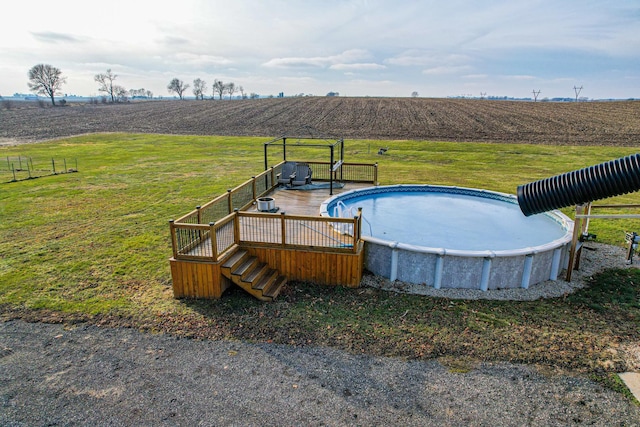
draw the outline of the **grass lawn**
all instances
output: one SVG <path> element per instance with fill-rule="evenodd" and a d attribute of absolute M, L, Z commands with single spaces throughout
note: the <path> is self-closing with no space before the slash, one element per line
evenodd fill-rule
<path fill-rule="evenodd" d="M 291 283 L 274 304 L 261 303 L 239 290 L 232 290 L 220 301 L 174 300 L 168 262 L 171 252 L 168 220 L 178 217 L 260 172 L 263 167 L 263 143 L 271 138 L 173 136 L 125 134 L 96 134 L 43 143 L 0 148 L 0 160 L 9 156 L 31 156 L 35 161 L 56 158 L 77 159 L 79 172 L 10 183 L 10 174 L 0 174 L 0 312 L 9 317 L 70 321 L 76 319 L 200 337 L 255 340 L 304 345 L 327 345 L 359 352 L 415 358 L 443 358 L 523 362 L 576 370 L 602 376 L 625 368 L 616 350 L 621 342 L 639 341 L 640 305 L 638 297 L 640 274 L 637 270 L 608 272 L 598 277 L 592 287 L 565 298 L 531 302 L 459 301 L 387 293 L 371 289 L 324 288 L 304 283 Z M 588 147 L 410 141 L 346 141 L 345 158 L 349 162 L 379 162 L 380 184 L 419 183 L 465 186 L 515 193 L 517 185 L 635 153 L 632 147 Z M 624 244 L 624 231 L 639 231 L 637 220 L 596 221 L 589 227 L 602 243 Z M 300 153 L 300 160 L 327 160 L 328 150 Z M 637 194 L 616 198 L 615 202 L 639 203 Z M 379 146 L 391 147 L 385 156 L 376 155 Z M 297 158 L 294 147 L 288 158 Z"/>

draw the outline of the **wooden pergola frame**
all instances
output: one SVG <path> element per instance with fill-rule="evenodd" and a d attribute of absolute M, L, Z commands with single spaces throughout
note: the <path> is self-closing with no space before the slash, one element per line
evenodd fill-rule
<path fill-rule="evenodd" d="M 268 160 L 268 148 L 271 146 L 278 146 L 282 147 L 283 157 L 283 161 L 287 162 L 287 139 L 297 139 L 295 146 L 313 147 L 329 149 L 330 153 L 330 166 L 331 170 L 330 177 L 330 195 L 333 195 L 333 191 L 334 173 L 339 170 L 344 161 L 344 138 L 335 138 L 318 135 L 313 128 L 307 126 L 299 129 L 304 129 L 309 135 L 300 134 L 284 135 L 264 143 L 264 167 L 266 171 L 269 167 Z M 307 142 L 309 141 L 325 141 L 325 143 Z M 336 147 L 338 157 L 336 160 Z M 294 144 L 289 143 L 290 146 Z"/>

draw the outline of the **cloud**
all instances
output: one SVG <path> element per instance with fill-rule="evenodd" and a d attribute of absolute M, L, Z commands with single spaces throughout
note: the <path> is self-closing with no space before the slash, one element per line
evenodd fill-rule
<path fill-rule="evenodd" d="M 364 71 L 385 69 L 388 68 L 384 65 L 373 63 L 354 63 L 350 64 L 335 64 L 328 67 L 333 70 L 354 71 Z"/>
<path fill-rule="evenodd" d="M 188 39 L 183 37 L 171 36 L 168 36 L 164 37 L 158 41 L 161 44 L 171 46 L 181 46 L 186 45 L 191 43 L 192 42 Z"/>
<path fill-rule="evenodd" d="M 83 42 L 83 40 L 70 34 L 47 31 L 44 32 L 31 32 L 31 35 L 39 41 L 46 43 L 79 43 Z"/>
<path fill-rule="evenodd" d="M 227 58 L 216 56 L 202 54 L 184 53 L 178 53 L 172 57 L 171 61 L 178 61 L 178 63 L 195 67 L 207 67 L 224 66 L 229 65 L 233 62 Z"/>
<path fill-rule="evenodd" d="M 422 73 L 426 75 L 444 75 L 459 74 L 463 72 L 467 71 L 471 69 L 471 67 L 466 65 L 459 66 L 439 66 L 423 70 Z"/>
<path fill-rule="evenodd" d="M 327 56 L 305 57 L 296 57 L 274 58 L 262 64 L 264 67 L 271 68 L 329 68 L 336 65 L 346 66 L 350 64 L 354 64 L 358 61 L 370 58 L 369 51 L 358 49 L 351 49 L 336 55 Z"/>
<path fill-rule="evenodd" d="M 504 78 L 512 80 L 527 81 L 531 80 L 535 80 L 538 78 L 537 77 L 530 75 L 505 75 Z"/>
<path fill-rule="evenodd" d="M 416 50 L 411 50 L 403 52 L 396 56 L 385 59 L 384 62 L 390 65 L 405 66 L 419 66 L 434 67 L 440 65 L 456 65 L 468 62 L 472 59 L 469 55 L 461 54 L 444 53 L 436 51 Z"/>

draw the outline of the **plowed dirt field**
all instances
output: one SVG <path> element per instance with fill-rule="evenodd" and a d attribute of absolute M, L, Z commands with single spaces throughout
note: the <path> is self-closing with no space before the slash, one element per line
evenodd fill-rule
<path fill-rule="evenodd" d="M 285 134 L 294 134 L 298 128 L 309 126 L 326 135 L 355 139 L 417 139 L 447 141 L 473 141 L 576 145 L 634 145 L 640 142 L 640 101 L 563 103 L 479 100 L 412 98 L 371 98 L 306 97 L 298 98 L 217 101 L 153 101 L 106 105 L 75 104 L 64 107 L 37 108 L 34 104 L 14 103 L 9 110 L 0 105 L 0 139 L 41 140 L 93 132 L 138 132 L 147 133 L 276 137 Z"/>

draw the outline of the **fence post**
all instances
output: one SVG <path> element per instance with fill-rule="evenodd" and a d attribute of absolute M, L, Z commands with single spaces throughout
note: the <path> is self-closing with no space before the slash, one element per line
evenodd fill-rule
<path fill-rule="evenodd" d="M 286 245 L 286 235 L 285 216 L 285 211 L 281 212 L 281 237 L 282 241 L 281 243 L 283 247 Z"/>
<path fill-rule="evenodd" d="M 66 158 L 63 159 L 64 169 L 64 173 L 68 172 L 67 171 Z"/>
<path fill-rule="evenodd" d="M 233 211 L 232 194 L 232 190 L 230 189 L 227 190 L 228 198 L 228 214 L 231 214 Z"/>
<path fill-rule="evenodd" d="M 11 163 L 11 168 L 13 175 L 13 181 L 11 182 L 15 182 L 17 181 L 16 179 L 15 168 L 13 163 Z"/>
<path fill-rule="evenodd" d="M 235 208 L 234 211 L 235 215 L 234 216 L 234 225 L 233 223 L 234 229 L 234 243 L 238 244 L 239 246 L 241 239 L 240 227 L 239 218 L 239 209 Z"/>
<path fill-rule="evenodd" d="M 172 248 L 173 254 L 174 259 L 177 259 L 178 252 L 177 247 L 177 238 L 175 228 L 174 220 L 173 219 L 169 221 L 172 244 Z"/>
<path fill-rule="evenodd" d="M 213 261 L 217 261 L 217 239 L 215 227 L 215 222 L 211 222 L 209 223 L 210 231 L 211 244 L 212 252 L 212 257 Z"/>
<path fill-rule="evenodd" d="M 275 187 L 275 181 L 276 183 L 275 176 L 275 170 L 274 166 L 271 166 L 271 181 L 270 186 L 268 186 L 270 190 Z"/>
<path fill-rule="evenodd" d="M 377 186 L 378 186 L 378 165 L 377 161 L 374 165 L 374 185 Z"/>
<path fill-rule="evenodd" d="M 54 175 L 56 174 L 55 165 L 55 161 L 52 157 L 52 171 Z"/>
<path fill-rule="evenodd" d="M 256 180 L 255 176 L 252 176 L 252 192 L 253 200 L 254 202 L 257 198 Z"/>
<path fill-rule="evenodd" d="M 197 214 L 197 224 L 201 224 L 201 206 L 196 206 Z M 198 230 L 198 240 L 201 244 L 203 242 L 203 238 L 206 234 L 202 232 L 204 231 L 199 229 Z"/>

